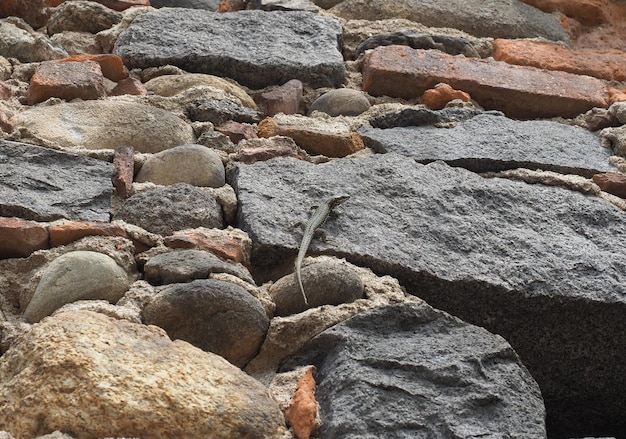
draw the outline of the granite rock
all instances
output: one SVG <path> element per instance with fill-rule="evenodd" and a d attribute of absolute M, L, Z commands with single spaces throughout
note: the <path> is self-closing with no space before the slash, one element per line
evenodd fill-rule
<path fill-rule="evenodd" d="M 241 11 L 235 14 L 222 14 L 181 8 L 151 12 L 138 16 L 116 42 L 114 52 L 122 57 L 129 68 L 143 68 L 167 64 L 175 65 L 189 72 L 208 73 L 231 78 L 243 85 L 256 88 L 283 83 L 291 79 L 298 79 L 315 87 L 329 86 L 338 87 L 345 79 L 345 66 L 337 44 L 342 29 L 336 20 L 303 12 L 283 12 Z"/>

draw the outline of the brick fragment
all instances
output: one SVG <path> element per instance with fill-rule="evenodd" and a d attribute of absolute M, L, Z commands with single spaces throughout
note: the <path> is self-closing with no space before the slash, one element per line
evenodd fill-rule
<path fill-rule="evenodd" d="M 0 217 L 0 259 L 26 257 L 36 250 L 45 249 L 49 248 L 49 233 L 46 225 L 34 221 L 30 221 L 19 218 Z"/>
<path fill-rule="evenodd" d="M 523 118 L 574 117 L 594 107 L 606 108 L 608 104 L 608 93 L 604 83 L 595 78 L 557 71 L 548 71 L 526 66 L 517 66 L 498 61 L 452 56 L 436 51 L 414 49 L 404 46 L 388 46 L 375 49 L 366 57 L 363 67 L 363 87 L 366 92 L 377 96 L 386 95 L 409 99 L 418 97 L 426 90 L 441 82 L 468 93 L 484 108 L 500 110 L 512 118 Z"/>
<path fill-rule="evenodd" d="M 308 368 L 297 384 L 297 387 L 286 413 L 286 417 L 292 428 L 297 439 L 309 439 L 316 428 L 317 404 L 315 396 L 315 388 L 316 384 L 312 372 L 313 368 Z"/>
<path fill-rule="evenodd" d="M 278 88 L 269 92 L 262 93 L 259 100 L 259 103 L 264 112 L 268 116 L 272 116 L 279 113 L 290 114 L 298 113 L 303 91 L 303 86 L 302 82 L 296 79 L 294 79 L 287 82 Z"/>
<path fill-rule="evenodd" d="M 112 81 L 117 82 L 129 77 L 127 68 L 124 65 L 121 57 L 113 54 L 77 54 L 69 57 L 60 59 L 54 61 L 63 63 L 66 62 L 79 62 L 92 61 L 96 62 L 100 65 L 102 73 L 104 76 Z"/>
<path fill-rule="evenodd" d="M 525 40 L 514 40 L 496 39 L 493 44 L 493 58 L 511 64 L 529 66 L 550 70 L 556 70 L 608 80 L 622 81 L 626 80 L 626 53 L 619 50 L 595 50 L 591 49 L 579 50 L 572 50 L 557 44 Z"/>
<path fill-rule="evenodd" d="M 465 102 L 469 102 L 471 99 L 470 95 L 460 90 L 455 90 L 447 84 L 437 84 L 434 88 L 425 91 L 422 97 L 422 103 L 431 109 L 436 110 L 444 108 L 446 104 L 455 99 L 459 99 Z"/>
<path fill-rule="evenodd" d="M 604 191 L 622 198 L 626 199 L 626 174 L 615 172 L 611 172 L 609 173 L 595 174 L 592 178 L 595 183 Z"/>
<path fill-rule="evenodd" d="M 200 228 L 177 231 L 164 239 L 167 246 L 171 248 L 183 248 L 188 249 L 193 248 L 210 251 L 216 255 L 242 264 L 245 266 L 250 266 L 251 241 L 249 237 L 243 232 L 236 229 L 228 228 L 224 230 L 220 229 L 211 229 L 200 227 Z"/>
<path fill-rule="evenodd" d="M 249 0 L 221 0 L 218 6 L 218 13 L 233 12 L 243 10 L 248 6 Z"/>
<path fill-rule="evenodd" d="M 127 146 L 116 148 L 113 161 L 114 167 L 114 172 L 112 178 L 112 182 L 115 188 L 116 195 L 123 198 L 127 198 L 131 196 L 133 191 L 132 187 L 134 174 L 134 148 Z"/>
<path fill-rule="evenodd" d="M 238 122 L 230 120 L 226 122 L 220 126 L 215 128 L 215 130 L 227 136 L 232 142 L 236 144 L 240 141 L 245 139 L 249 139 L 258 138 L 255 128 L 251 125 Z"/>
<path fill-rule="evenodd" d="M 28 102 L 30 106 L 52 97 L 57 97 L 69 101 L 76 98 L 87 100 L 100 98 L 106 95 L 103 75 L 99 64 L 93 61 L 60 63 L 47 60 L 39 65 L 32 76 L 28 92 Z"/>
<path fill-rule="evenodd" d="M 39 28 L 45 25 L 52 13 L 53 8 L 64 2 L 66 0 L 2 0 L 0 3 L 0 18 L 12 16 L 21 18 L 34 28 Z"/>
<path fill-rule="evenodd" d="M 612 104 L 616 102 L 622 102 L 626 101 L 626 90 L 621 90 L 613 88 L 609 88 L 608 90 L 609 94 L 609 103 Z"/>
<path fill-rule="evenodd" d="M 586 26 L 595 26 L 610 22 L 610 5 L 608 0 L 520 0 L 523 2 L 539 9 L 545 12 L 551 13 L 557 11 L 562 13 L 567 16 L 575 19 Z"/>
<path fill-rule="evenodd" d="M 83 222 L 74 221 L 71 221 L 58 224 L 52 224 L 49 229 L 50 237 L 50 246 L 55 247 L 68 244 L 87 236 L 118 236 L 128 238 L 127 234 L 123 228 L 117 224 L 109 223 Z"/>
<path fill-rule="evenodd" d="M 135 78 L 129 77 L 119 81 L 115 87 L 110 91 L 109 95 L 111 96 L 130 95 L 143 96 L 147 95 L 147 90 L 139 80 Z"/>

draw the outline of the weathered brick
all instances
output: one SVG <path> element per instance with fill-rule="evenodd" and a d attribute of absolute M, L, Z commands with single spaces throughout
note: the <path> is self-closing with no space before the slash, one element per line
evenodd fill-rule
<path fill-rule="evenodd" d="M 242 140 L 247 139 L 252 139 L 258 137 L 254 126 L 230 120 L 226 122 L 220 126 L 215 128 L 215 130 L 227 136 L 233 143 L 237 143 Z"/>
<path fill-rule="evenodd" d="M 609 173 L 597 174 L 593 175 L 593 181 L 604 191 L 625 199 L 626 199 L 626 174 L 614 172 Z"/>
<path fill-rule="evenodd" d="M 176 232 L 172 235 L 165 237 L 165 244 L 171 248 L 195 248 L 203 250 L 207 250 L 223 258 L 235 261 L 246 266 L 250 265 L 251 240 L 244 232 L 229 227 L 225 230 L 215 229 L 200 228 L 190 229 Z"/>
<path fill-rule="evenodd" d="M 99 64 L 93 61 L 60 63 L 52 61 L 47 61 L 40 64 L 32 77 L 28 91 L 28 104 L 33 105 L 52 97 L 57 97 L 69 101 L 76 98 L 85 100 L 94 99 L 105 96 L 104 78 Z"/>
<path fill-rule="evenodd" d="M 551 43 L 523 40 L 514 40 L 496 39 L 493 44 L 493 53 L 494 59 L 512 64 L 530 66 L 550 70 L 557 70 L 582 75 L 587 75 L 602 79 L 620 81 L 626 80 L 626 53 L 615 49 L 603 50 L 571 50 L 563 46 Z"/>
<path fill-rule="evenodd" d="M 48 248 L 49 238 L 48 229 L 46 225 L 33 221 L 29 221 L 19 218 L 14 218 L 0 217 L 0 259 L 20 257 L 25 257 L 37 250 Z"/>
<path fill-rule="evenodd" d="M 119 236 L 129 238 L 123 228 L 116 224 L 106 223 L 70 221 L 57 224 L 52 224 L 49 229 L 50 237 L 50 246 L 55 247 L 68 244 L 84 237 L 89 236 Z"/>
<path fill-rule="evenodd" d="M 438 110 L 444 108 L 447 103 L 455 99 L 459 99 L 465 102 L 469 102 L 472 99 L 468 93 L 454 89 L 447 84 L 437 84 L 434 88 L 425 91 L 422 97 L 422 103 L 431 109 Z"/>
<path fill-rule="evenodd" d="M 293 79 L 287 82 L 277 89 L 261 94 L 259 101 L 260 106 L 262 107 L 266 115 L 271 116 L 280 113 L 289 114 L 293 114 L 297 113 L 302 99 L 303 85 L 301 81 Z"/>
<path fill-rule="evenodd" d="M 129 76 L 128 71 L 124 65 L 122 60 L 119 56 L 111 54 L 78 54 L 65 58 L 54 61 L 58 62 L 78 62 L 93 61 L 99 64 L 103 75 L 107 78 L 115 82 L 121 81 Z"/>
<path fill-rule="evenodd" d="M 595 107 L 608 107 L 608 92 L 605 85 L 598 79 L 559 71 L 548 71 L 531 67 L 510 65 L 504 62 L 453 56 L 436 51 L 414 49 L 404 46 L 387 46 L 374 49 L 365 59 L 363 69 L 363 89 L 372 95 L 386 95 L 408 99 L 421 96 L 423 92 L 439 83 L 448 83 L 451 87 L 467 92 L 483 107 L 502 111 L 509 116 L 518 118 L 573 117 Z"/>
<path fill-rule="evenodd" d="M 520 0 L 523 2 L 549 13 L 557 11 L 575 19 L 585 25 L 593 26 L 609 22 L 610 20 L 609 0 Z"/>
<path fill-rule="evenodd" d="M 119 81 L 115 87 L 110 91 L 109 96 L 132 95 L 143 96 L 147 95 L 147 91 L 141 82 L 135 78 L 129 77 Z"/>
<path fill-rule="evenodd" d="M 134 148 L 127 146 L 116 148 L 114 155 L 113 164 L 114 162 L 114 172 L 112 177 L 112 181 L 115 188 L 116 195 L 123 198 L 127 198 L 131 196 L 133 191 L 134 163 Z"/>

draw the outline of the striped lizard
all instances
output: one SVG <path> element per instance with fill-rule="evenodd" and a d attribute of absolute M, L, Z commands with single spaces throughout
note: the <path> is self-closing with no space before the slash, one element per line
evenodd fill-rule
<path fill-rule="evenodd" d="M 308 300 L 305 293 L 301 277 L 301 265 L 311 242 L 316 232 L 325 222 L 334 208 L 349 198 L 349 196 L 344 195 L 329 197 L 325 202 L 318 206 L 304 227 L 303 235 L 295 265 L 296 276 L 305 302 L 308 306 Z"/>

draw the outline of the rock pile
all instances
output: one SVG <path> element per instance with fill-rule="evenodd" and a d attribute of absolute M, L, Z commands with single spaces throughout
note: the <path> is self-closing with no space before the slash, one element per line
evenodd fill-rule
<path fill-rule="evenodd" d="M 626 5 L 618 0 L 587 1 L 261 0 L 4 0 L 0 10 L 0 436 L 10 438 L 186 437 L 197 438 L 517 437 L 524 438 L 626 437 L 626 260 L 621 243 L 626 239 L 626 92 L 624 29 Z M 328 217 L 324 234 L 314 238 L 301 270 L 309 304 L 303 300 L 293 266 L 310 208 L 336 194 L 350 197 Z"/>

